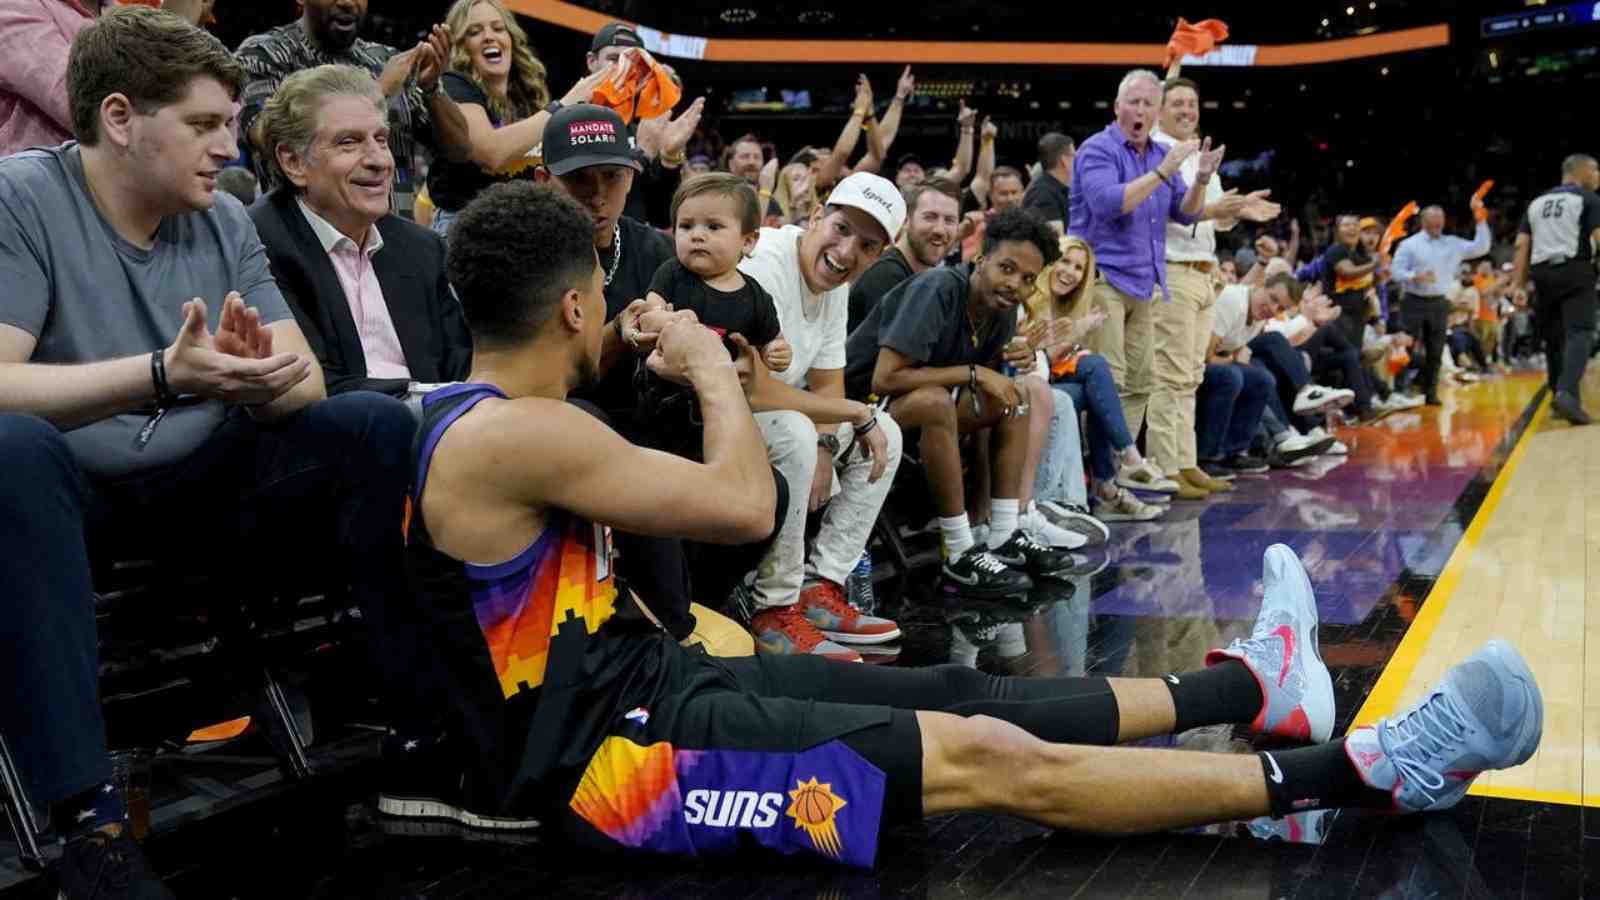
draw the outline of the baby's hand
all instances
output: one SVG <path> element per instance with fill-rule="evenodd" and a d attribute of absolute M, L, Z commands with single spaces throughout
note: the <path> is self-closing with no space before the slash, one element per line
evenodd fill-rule
<path fill-rule="evenodd" d="M 762 354 L 763 361 L 767 368 L 774 371 L 786 371 L 793 362 L 793 349 L 791 344 L 784 338 L 780 336 L 767 344 L 763 349 Z"/>

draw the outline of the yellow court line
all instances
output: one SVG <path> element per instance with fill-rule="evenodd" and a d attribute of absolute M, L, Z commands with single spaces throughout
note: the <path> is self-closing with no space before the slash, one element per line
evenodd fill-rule
<path fill-rule="evenodd" d="M 1351 728 L 1371 724 L 1393 711 L 1461 579 L 1467 561 L 1474 552 L 1526 450 L 1530 439 L 1538 430 L 1549 410 L 1550 398 L 1548 392 L 1529 422 L 1422 606 L 1355 718 Z"/>
<path fill-rule="evenodd" d="M 1579 806 L 1585 805 L 1585 798 L 1576 792 L 1566 791 L 1554 791 L 1483 784 L 1479 783 L 1473 785 L 1469 792 L 1473 795 L 1494 798 Z M 1600 796 L 1590 795 L 1587 799 L 1589 805 L 1600 805 Z"/>

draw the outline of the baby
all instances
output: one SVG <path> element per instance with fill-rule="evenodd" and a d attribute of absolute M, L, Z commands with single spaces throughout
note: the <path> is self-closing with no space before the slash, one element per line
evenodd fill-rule
<path fill-rule="evenodd" d="M 759 350 L 766 368 L 784 372 L 793 361 L 792 347 L 781 336 L 775 301 L 760 285 L 737 270 L 740 260 L 754 248 L 761 223 L 757 192 L 741 178 L 727 173 L 709 173 L 685 180 L 672 199 L 671 216 L 674 225 L 676 258 L 663 263 L 655 274 L 646 299 L 678 313 L 691 310 L 701 323 L 726 337 L 737 334 Z M 636 375 L 640 402 L 637 420 L 646 429 L 646 444 L 692 458 L 700 457 L 700 435 L 697 404 L 689 388 L 660 379 L 641 364 Z"/>

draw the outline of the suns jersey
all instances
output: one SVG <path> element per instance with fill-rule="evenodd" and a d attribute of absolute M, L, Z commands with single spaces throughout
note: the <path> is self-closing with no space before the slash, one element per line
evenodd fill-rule
<path fill-rule="evenodd" d="M 407 564 L 446 672 L 447 692 L 491 769 L 498 799 L 508 806 L 516 805 L 512 795 L 555 769 L 587 757 L 601 738 L 594 719 L 609 719 L 604 707 L 624 702 L 615 684 L 639 685 L 633 671 L 651 655 L 651 628 L 630 601 L 619 616 L 619 597 L 624 596 L 613 570 L 610 530 L 558 509 L 548 510 L 544 531 L 515 557 L 489 566 L 461 561 L 434 548 L 420 509 L 434 452 L 446 431 L 481 401 L 505 396 L 491 385 L 461 384 L 437 390 L 425 397 L 423 422 L 416 441 L 417 468 L 404 522 Z"/>

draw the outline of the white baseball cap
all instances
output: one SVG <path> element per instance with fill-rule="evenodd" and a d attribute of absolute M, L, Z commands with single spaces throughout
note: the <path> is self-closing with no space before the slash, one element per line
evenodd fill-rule
<path fill-rule="evenodd" d="M 858 172 L 849 176 L 835 186 L 826 201 L 826 205 L 848 206 L 867 212 L 884 228 L 889 243 L 896 239 L 907 216 L 906 204 L 899 190 L 891 181 L 872 173 Z"/>

